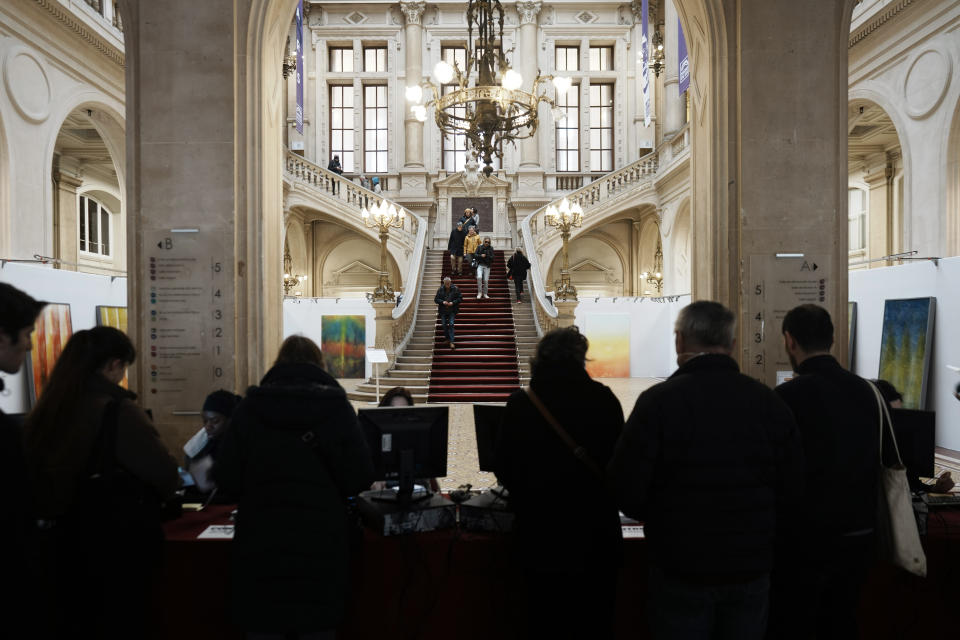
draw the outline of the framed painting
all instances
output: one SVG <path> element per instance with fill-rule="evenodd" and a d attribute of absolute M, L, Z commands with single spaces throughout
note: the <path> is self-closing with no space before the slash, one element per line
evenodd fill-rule
<path fill-rule="evenodd" d="M 27 373 L 30 403 L 35 403 L 40 396 L 64 347 L 72 335 L 72 327 L 71 308 L 69 304 L 55 303 L 48 303 L 37 319 L 34 331 L 31 335 L 31 355 L 26 361 L 29 369 Z"/>
<path fill-rule="evenodd" d="M 881 337 L 880 359 L 878 377 L 889 382 L 902 393 L 904 409 L 925 409 L 935 314 L 935 297 L 885 300 Z"/>
<path fill-rule="evenodd" d="M 336 378 L 365 378 L 365 340 L 365 315 L 343 315 L 341 316 L 322 316 L 321 321 L 321 349 L 323 353 L 326 370 Z"/>
<path fill-rule="evenodd" d="M 591 377 L 630 377 L 630 316 L 626 314 L 593 314 L 586 318 L 585 335 L 589 341 L 586 368 Z"/>

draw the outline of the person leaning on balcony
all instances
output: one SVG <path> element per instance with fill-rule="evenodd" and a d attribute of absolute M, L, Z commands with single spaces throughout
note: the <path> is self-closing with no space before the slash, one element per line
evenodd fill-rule
<path fill-rule="evenodd" d="M 469 227 L 467 230 L 467 234 L 464 239 L 464 250 L 465 260 L 471 267 L 475 256 L 475 254 L 481 242 L 481 238 L 476 231 L 476 227 Z"/>
<path fill-rule="evenodd" d="M 451 231 L 448 244 L 448 251 L 450 255 L 450 259 L 451 275 L 462 275 L 462 267 L 464 252 L 464 244 L 465 232 L 461 223 L 457 223 L 456 228 Z"/>
<path fill-rule="evenodd" d="M 490 271 L 494 260 L 495 254 L 490 237 L 485 237 L 481 246 L 477 249 L 476 258 L 478 264 L 476 275 L 478 283 L 478 291 L 477 298 L 483 298 L 488 299 Z"/>

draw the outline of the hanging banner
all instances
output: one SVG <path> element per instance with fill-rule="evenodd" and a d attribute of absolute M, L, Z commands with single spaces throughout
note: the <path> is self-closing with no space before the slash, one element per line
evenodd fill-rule
<path fill-rule="evenodd" d="M 296 12 L 296 90 L 297 97 L 296 116 L 296 128 L 298 133 L 303 134 L 303 98 L 304 94 L 303 85 L 303 71 L 304 67 L 303 44 L 303 0 L 299 0 Z"/>
<path fill-rule="evenodd" d="M 648 18 L 649 10 L 649 0 L 642 0 L 641 54 L 641 64 L 642 68 L 641 79 L 641 85 L 643 97 L 644 109 L 644 122 L 645 126 L 650 126 L 652 115 L 650 91 L 649 68 L 649 22 Z"/>
<path fill-rule="evenodd" d="M 688 90 L 690 82 L 689 58 L 684 34 L 682 26 L 678 17 L 678 58 L 679 64 L 678 70 L 679 76 L 679 94 L 682 95 Z"/>

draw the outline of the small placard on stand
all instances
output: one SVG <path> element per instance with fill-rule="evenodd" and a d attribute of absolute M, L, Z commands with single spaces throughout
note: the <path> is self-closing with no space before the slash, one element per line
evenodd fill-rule
<path fill-rule="evenodd" d="M 386 363 L 389 361 L 385 349 L 371 349 L 367 348 L 366 353 L 367 361 L 374 365 L 376 382 L 376 401 L 372 404 L 377 404 L 380 398 L 379 377 L 379 370 L 378 365 L 381 363 Z"/>

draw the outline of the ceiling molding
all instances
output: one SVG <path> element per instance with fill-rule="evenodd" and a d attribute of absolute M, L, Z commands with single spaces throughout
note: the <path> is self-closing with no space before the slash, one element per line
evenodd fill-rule
<path fill-rule="evenodd" d="M 914 2 L 914 0 L 900 0 L 883 11 L 879 12 L 870 20 L 866 22 L 850 34 L 848 42 L 848 49 L 852 48 L 886 23 L 898 15 Z"/>
<path fill-rule="evenodd" d="M 45 10 L 67 29 L 92 46 L 102 54 L 120 67 L 125 67 L 125 56 L 123 51 L 119 51 L 109 44 L 75 17 L 72 13 L 59 3 L 52 0 L 34 0 L 39 6 Z"/>

